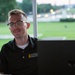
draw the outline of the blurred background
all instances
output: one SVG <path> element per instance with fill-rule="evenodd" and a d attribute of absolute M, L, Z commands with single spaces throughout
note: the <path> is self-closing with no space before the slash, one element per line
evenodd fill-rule
<path fill-rule="evenodd" d="M 37 4 L 36 2 L 37 6 L 37 13 L 36 18 L 37 18 L 38 34 L 38 38 L 40 39 L 59 40 L 75 40 L 75 1 L 73 0 L 36 0 Z M 16 8 L 21 9 L 27 14 L 28 20 L 29 21 L 31 25 L 29 29 L 28 30 L 28 34 L 29 32 L 30 36 L 33 36 L 34 31 L 32 30 L 34 30 L 33 27 L 34 29 L 33 24 L 33 4 L 32 6 L 33 0 L 0 0 L 0 48 L 1 48 L 3 44 L 4 44 L 10 40 L 14 38 L 11 33 L 10 34 L 9 27 L 7 25 L 7 18 L 8 18 L 7 16 L 9 11 Z"/>

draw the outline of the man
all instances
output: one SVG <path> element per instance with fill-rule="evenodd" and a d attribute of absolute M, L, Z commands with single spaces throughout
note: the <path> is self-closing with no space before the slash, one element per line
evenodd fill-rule
<path fill-rule="evenodd" d="M 2 73 L 6 74 L 15 75 L 38 75 L 37 60 L 37 54 L 36 45 L 37 39 L 35 38 L 30 37 L 27 32 L 27 30 L 30 26 L 30 25 L 27 21 L 27 17 L 25 13 L 21 10 L 17 9 L 13 9 L 15 10 L 11 10 L 8 14 L 8 22 L 7 26 L 8 25 L 10 30 L 14 37 L 14 39 L 3 45 L 1 51 L 1 66 L 2 64 L 1 68 L 2 67 L 1 69 Z"/>

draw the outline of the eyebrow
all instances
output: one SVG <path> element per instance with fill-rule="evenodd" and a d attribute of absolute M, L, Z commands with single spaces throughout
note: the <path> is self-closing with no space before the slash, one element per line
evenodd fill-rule
<path fill-rule="evenodd" d="M 9 22 L 11 23 L 15 23 L 19 21 L 21 21 L 23 20 L 19 20 L 15 22 Z"/>

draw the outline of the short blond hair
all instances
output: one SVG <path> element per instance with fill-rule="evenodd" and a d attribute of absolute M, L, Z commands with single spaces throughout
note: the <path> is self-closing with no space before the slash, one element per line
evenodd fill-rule
<path fill-rule="evenodd" d="M 27 21 L 27 17 L 26 13 L 19 9 L 14 9 L 8 12 L 8 22 L 10 17 L 10 16 L 15 15 L 22 15 L 25 22 L 29 22 Z"/>
<path fill-rule="evenodd" d="M 28 18 L 27 17 L 26 13 L 19 9 L 14 9 L 10 11 L 9 10 L 8 17 L 9 17 L 13 15 L 17 15 L 21 14 L 26 17 L 24 18 Z"/>

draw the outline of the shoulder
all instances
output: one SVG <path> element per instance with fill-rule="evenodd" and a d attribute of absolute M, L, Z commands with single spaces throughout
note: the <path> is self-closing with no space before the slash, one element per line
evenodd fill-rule
<path fill-rule="evenodd" d="M 38 41 L 37 40 L 37 38 L 33 37 L 32 37 L 28 35 L 28 37 L 29 41 L 34 42 Z"/>
<path fill-rule="evenodd" d="M 6 49 L 12 48 L 13 40 L 9 41 L 6 43 L 1 47 L 1 51 L 4 50 L 8 50 Z"/>
<path fill-rule="evenodd" d="M 29 43 L 33 46 L 31 47 L 36 47 L 37 45 L 37 38 L 33 37 L 30 37 L 29 35 Z"/>
<path fill-rule="evenodd" d="M 34 37 L 31 37 L 31 42 L 32 42 L 36 45 L 37 45 L 37 41 L 38 39 Z"/>
<path fill-rule="evenodd" d="M 35 42 L 38 40 L 37 38 L 33 37 L 30 38 Z"/>

